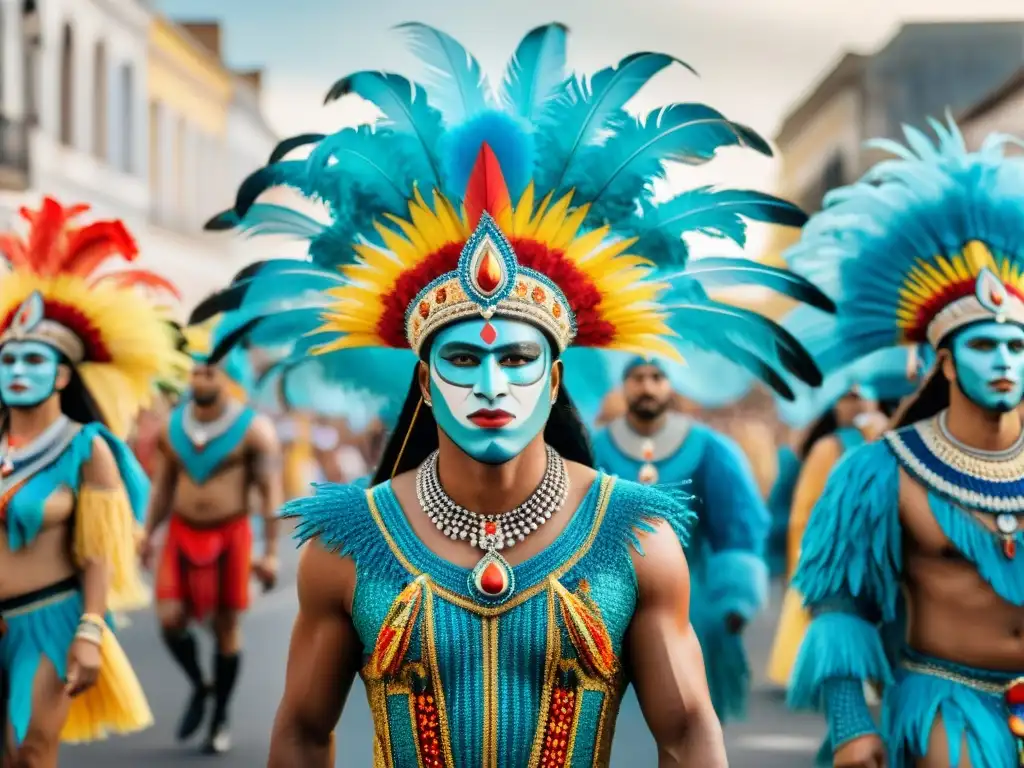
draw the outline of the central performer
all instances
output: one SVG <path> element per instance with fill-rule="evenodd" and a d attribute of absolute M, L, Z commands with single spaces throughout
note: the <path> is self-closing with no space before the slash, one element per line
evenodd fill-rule
<path fill-rule="evenodd" d="M 283 508 L 305 545 L 298 573 L 299 615 L 294 629 L 285 692 L 272 737 L 270 767 L 333 766 L 332 735 L 356 673 L 364 680 L 374 721 L 374 766 L 513 767 L 608 766 L 618 706 L 627 685 L 632 683 L 659 750 L 659 766 L 725 767 L 723 736 L 709 697 L 700 647 L 689 621 L 690 579 L 682 546 L 691 516 L 685 496 L 596 473 L 585 429 L 563 388 L 563 353 L 572 345 L 678 359 L 671 319 L 707 347 L 741 359 L 763 377 L 777 383 L 776 364 L 814 384 L 821 378 L 806 352 L 765 318 L 699 296 L 686 304 L 662 303 L 674 281 L 757 273 L 801 299 L 825 299 L 805 282 L 732 259 L 686 276 L 684 231 L 705 231 L 740 240 L 744 218 L 802 224 L 801 211 L 771 196 L 740 190 L 694 189 L 656 207 L 651 190 L 666 161 L 703 164 L 722 146 L 768 147 L 753 132 L 700 104 L 674 104 L 640 122 L 622 108 L 650 78 L 676 61 L 670 56 L 641 52 L 585 81 L 565 75 L 565 27 L 553 24 L 531 31 L 519 46 L 500 96 L 491 93 L 476 61 L 450 37 L 423 25 L 406 24 L 420 54 L 435 68 L 453 67 L 428 88 L 392 74 L 361 72 L 339 81 L 330 98 L 357 92 L 386 111 L 386 125 L 289 139 L 240 188 L 235 207 L 207 225 L 308 234 L 310 262 L 273 261 L 247 267 L 209 306 L 255 320 L 253 339 L 302 335 L 292 355 L 314 351 L 324 370 L 344 384 L 409 374 L 412 384 L 370 489 L 329 484 Z M 333 221 L 327 226 L 280 206 L 254 204 L 262 189 L 286 183 L 328 205 Z M 210 355 L 213 362 L 247 332 L 244 324 Z M 292 148 L 316 141 L 308 160 L 283 159 Z"/>

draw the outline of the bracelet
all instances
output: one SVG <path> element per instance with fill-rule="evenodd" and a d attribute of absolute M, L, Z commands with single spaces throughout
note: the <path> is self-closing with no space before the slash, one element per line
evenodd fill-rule
<path fill-rule="evenodd" d="M 103 632 L 101 628 L 93 624 L 86 622 L 81 622 L 76 632 L 75 638 L 94 644 L 98 646 L 102 644 L 103 636 Z"/>
<path fill-rule="evenodd" d="M 80 624 L 88 624 L 97 627 L 102 630 L 106 627 L 106 622 L 104 618 L 96 614 L 86 613 L 80 617 Z"/>

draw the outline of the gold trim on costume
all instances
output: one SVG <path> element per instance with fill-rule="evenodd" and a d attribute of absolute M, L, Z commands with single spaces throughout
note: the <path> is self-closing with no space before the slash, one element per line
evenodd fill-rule
<path fill-rule="evenodd" d="M 977 691 L 989 694 L 1003 696 L 1014 682 L 999 684 L 981 680 L 967 676 L 945 669 L 940 666 L 927 663 L 916 662 L 905 659 L 901 661 L 901 666 L 909 672 L 931 676 L 962 685 Z"/>
<path fill-rule="evenodd" d="M 482 671 L 484 707 L 483 720 L 483 768 L 498 768 L 497 724 L 498 720 L 498 618 L 482 618 L 481 623 L 481 630 L 483 650 L 483 667 Z"/>
<path fill-rule="evenodd" d="M 427 575 L 427 582 L 431 591 L 446 601 L 484 618 L 499 616 L 522 604 L 548 587 L 548 581 L 544 580 L 516 594 L 506 602 L 496 606 L 482 605 L 437 584 Z M 550 574 L 550 578 L 558 579 L 563 576 L 584 557 L 593 545 L 601 526 L 614 485 L 615 478 L 604 474 L 600 480 L 600 490 L 597 509 L 591 529 L 582 545 L 569 559 Z M 416 578 L 423 572 L 416 568 L 400 550 L 385 526 L 371 488 L 365 492 L 371 515 L 392 553 L 401 566 Z"/>
<path fill-rule="evenodd" d="M 528 768 L 538 768 L 540 761 L 545 738 L 547 718 L 554 686 L 557 679 L 558 663 L 561 656 L 561 632 L 557 623 L 557 616 L 555 608 L 555 594 L 549 578 L 549 588 L 547 592 L 547 616 L 548 620 L 545 662 L 545 681 L 541 692 L 539 713 L 535 736 Z"/>
<path fill-rule="evenodd" d="M 423 639 L 426 644 L 426 654 L 435 698 L 437 705 L 441 733 L 442 751 L 446 768 L 454 768 L 452 753 L 450 729 L 447 712 L 447 708 L 437 655 L 434 631 L 433 587 L 429 577 L 424 585 L 425 589 L 425 621 L 423 629 Z"/>

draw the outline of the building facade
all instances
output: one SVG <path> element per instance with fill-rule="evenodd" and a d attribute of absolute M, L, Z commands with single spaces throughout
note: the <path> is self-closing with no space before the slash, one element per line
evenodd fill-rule
<path fill-rule="evenodd" d="M 1001 85 L 977 103 L 966 110 L 959 117 L 958 122 L 967 144 L 970 148 L 979 149 L 986 137 L 994 133 L 1007 134 L 1024 140 L 1024 68 L 1022 68 Z M 1021 154 L 1022 150 L 1019 146 L 1012 144 L 1007 146 L 1007 154 Z"/>
<path fill-rule="evenodd" d="M 69 202 L 88 202 L 97 216 L 122 218 L 140 243 L 141 264 L 171 278 L 183 291 L 181 314 L 259 255 L 232 238 L 207 234 L 201 229 L 208 217 L 228 206 L 240 179 L 264 162 L 276 141 L 259 109 L 259 76 L 253 72 L 236 75 L 220 60 L 220 26 L 211 23 L 178 25 L 153 13 L 143 0 L 0 0 L 0 229 L 17 225 L 19 207 L 37 205 L 44 194 Z"/>
<path fill-rule="evenodd" d="M 139 137 L 144 135 L 147 44 L 151 15 L 143 3 L 131 0 L 0 0 L 0 226 L 9 225 L 12 212 L 25 203 L 35 205 L 43 193 L 66 200 L 90 202 L 98 215 L 123 217 L 134 230 L 144 223 L 149 206 L 146 147 Z"/>

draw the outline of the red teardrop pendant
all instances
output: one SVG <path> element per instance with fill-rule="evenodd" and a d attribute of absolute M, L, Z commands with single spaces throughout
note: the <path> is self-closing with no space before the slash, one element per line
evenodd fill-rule
<path fill-rule="evenodd" d="M 495 562 L 491 562 L 486 566 L 481 575 L 479 581 L 480 587 L 483 592 L 489 595 L 499 595 L 505 590 L 506 578 L 502 568 Z"/>
<path fill-rule="evenodd" d="M 497 257 L 491 247 L 485 247 L 476 270 L 475 281 L 478 287 L 485 296 L 495 292 L 501 284 L 502 276 L 502 269 Z"/>
<path fill-rule="evenodd" d="M 1016 552 L 1016 540 L 1012 537 L 1005 537 L 1003 540 L 1003 553 L 1007 559 L 1014 559 Z"/>

